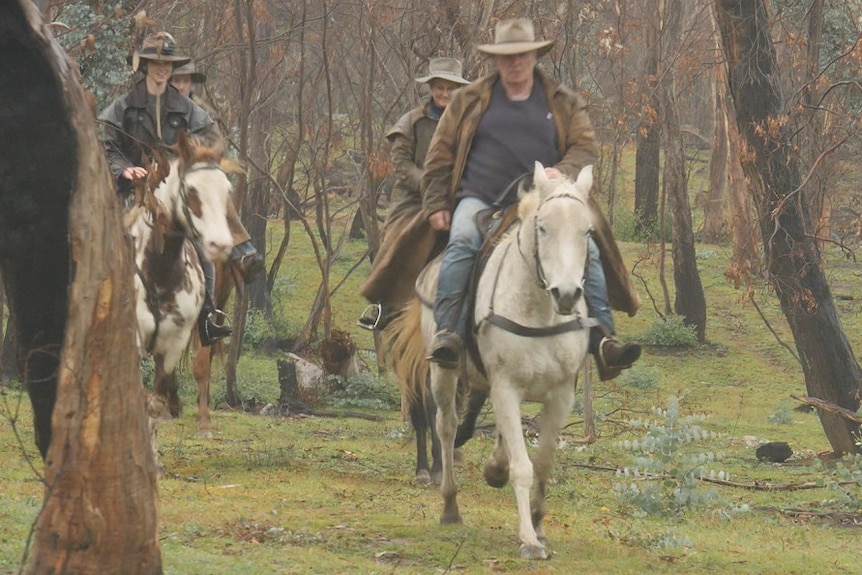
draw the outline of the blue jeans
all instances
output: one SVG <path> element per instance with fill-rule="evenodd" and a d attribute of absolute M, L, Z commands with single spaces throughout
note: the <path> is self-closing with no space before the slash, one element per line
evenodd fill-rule
<path fill-rule="evenodd" d="M 459 202 L 452 216 L 449 239 L 443 255 L 438 282 L 434 313 L 435 320 L 438 330 L 452 330 L 464 339 L 466 333 L 467 307 L 462 304 L 466 298 L 471 274 L 482 240 L 475 222 L 475 215 L 480 211 L 491 206 L 476 197 L 466 197 Z M 606 280 L 600 257 L 599 248 L 591 237 L 588 242 L 588 247 L 590 259 L 584 283 L 585 297 L 592 316 L 601 322 L 610 335 L 615 333 L 613 316 L 608 298 Z"/>
<path fill-rule="evenodd" d="M 589 262 L 584 283 L 584 290 L 587 303 L 591 316 L 597 319 L 606 329 L 609 334 L 615 334 L 614 321 L 608 297 L 606 279 L 600 258 L 600 252 L 598 246 L 591 236 L 588 241 Z"/>
<path fill-rule="evenodd" d="M 467 308 L 464 304 L 471 275 L 478 252 L 481 247 L 481 235 L 475 223 L 475 216 L 479 211 L 491 207 L 485 201 L 474 197 L 465 197 L 459 201 L 452 216 L 448 243 L 444 251 L 439 275 L 434 312 L 434 316 L 438 330 L 452 330 L 464 339 L 466 332 Z"/>

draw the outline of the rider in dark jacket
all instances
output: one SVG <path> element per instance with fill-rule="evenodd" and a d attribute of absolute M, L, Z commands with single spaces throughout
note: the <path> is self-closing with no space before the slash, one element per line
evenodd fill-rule
<path fill-rule="evenodd" d="M 129 92 L 116 99 L 98 116 L 104 127 L 103 141 L 110 169 L 114 177 L 118 193 L 126 197 L 131 191 L 133 181 L 145 177 L 153 149 L 158 148 L 169 152 L 169 146 L 176 144 L 179 133 L 185 130 L 205 145 L 212 146 L 222 139 L 217 125 L 206 111 L 168 83 L 174 68 L 190 62 L 190 58 L 177 54 L 176 45 L 169 33 L 161 32 L 145 39 L 141 49 L 135 52 L 132 63 L 134 68 L 143 72 L 145 77 L 135 84 Z M 199 320 L 199 331 L 202 343 L 209 345 L 233 332 L 229 326 L 218 324 L 217 317 L 221 312 L 215 308 L 213 300 L 214 266 L 201 257 L 201 262 L 207 281 L 207 295 Z M 238 260 L 247 282 L 263 269 L 263 259 L 249 240 L 235 247 L 230 258 Z M 241 225 L 235 215 L 236 222 L 227 222 L 232 226 Z"/>

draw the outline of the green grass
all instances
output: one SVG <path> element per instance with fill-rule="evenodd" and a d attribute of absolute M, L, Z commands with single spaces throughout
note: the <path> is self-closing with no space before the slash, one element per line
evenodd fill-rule
<path fill-rule="evenodd" d="M 214 412 L 215 438 L 206 439 L 196 436 L 193 386 L 187 375 L 182 387 L 187 409 L 181 418 L 160 427 L 160 451 L 169 475 L 159 483 L 160 536 L 165 573 L 175 575 L 246 574 L 609 573 L 858 573 L 858 531 L 829 521 L 781 514 L 781 509 L 841 510 L 829 489 L 766 492 L 712 485 L 719 500 L 710 508 L 689 510 L 680 517 L 642 517 L 614 493 L 615 469 L 631 465 L 631 455 L 619 443 L 642 436 L 627 423 L 630 418 L 650 416 L 650 407 L 665 405 L 671 393 L 680 398 L 681 412 L 707 414 L 703 427 L 719 435 L 698 448 L 722 454 L 720 468 L 730 473 L 732 481 L 788 484 L 824 478 L 802 462 L 829 448 L 816 414 L 796 412 L 789 394 L 805 390 L 800 366 L 765 327 L 756 310 L 723 277 L 731 250 L 718 246 L 698 246 L 706 256 L 697 260 L 708 304 L 707 344 L 690 349 L 649 347 L 631 372 L 649 385 L 627 385 L 624 380 L 602 383 L 594 376 L 598 440 L 584 445 L 581 415 L 573 413 L 564 434 L 550 491 L 546 528 L 552 559 L 534 564 L 518 559 L 517 518 L 511 489 L 495 490 L 483 484 L 482 465 L 494 446 L 491 437 L 478 437 L 465 447 L 465 465 L 458 470 L 463 526 L 439 526 L 441 500 L 436 488 L 412 485 L 415 450 L 398 411 L 375 411 L 384 421 L 309 417 L 287 418 L 262 417 L 221 410 Z M 17 409 L 20 391 L 0 387 L 6 407 L 0 417 L 0 484 L 0 573 L 16 573 L 43 495 L 41 486 L 26 463 L 7 417 Z M 319 277 L 306 243 L 297 232 L 283 274 L 292 280 L 278 311 L 293 329 L 301 327 Z M 831 252 L 827 267 L 835 292 L 857 297 L 836 302 L 851 344 L 862 338 L 857 267 Z M 353 323 L 365 303 L 355 294 L 369 267 L 364 263 L 333 298 L 333 326 L 349 332 L 372 364 L 372 339 Z M 238 368 L 240 394 L 271 402 L 279 397 L 274 357 L 246 352 Z M 643 289 L 644 306 L 634 318 L 617 315 L 618 331 L 625 340 L 641 337 L 659 317 Z M 622 249 L 655 296 L 659 296 L 655 257 L 640 245 L 626 244 Z M 788 441 L 793 449 L 795 466 L 759 463 L 753 454 L 758 440 Z M 756 299 L 768 321 L 786 343 L 793 341 L 772 294 L 759 292 Z M 335 267 L 333 286 L 364 250 L 363 242 L 352 242 Z M 32 456 L 32 429 L 25 397 L 15 424 Z M 746 503 L 749 513 L 726 516 L 724 509 Z M 216 380 L 213 393 L 219 398 L 224 385 Z M 862 499 L 859 486 L 850 489 Z"/>

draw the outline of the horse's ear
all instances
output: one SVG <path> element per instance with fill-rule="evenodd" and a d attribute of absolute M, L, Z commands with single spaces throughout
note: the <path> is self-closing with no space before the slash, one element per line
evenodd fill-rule
<path fill-rule="evenodd" d="M 588 195 L 593 185 L 593 165 L 584 166 L 579 173 L 576 182 L 577 186 L 583 193 Z"/>
<path fill-rule="evenodd" d="M 544 194 L 548 187 L 549 179 L 545 171 L 545 168 L 541 162 L 537 161 L 534 164 L 534 171 L 532 179 L 532 185 L 530 189 L 521 191 L 523 192 L 518 194 L 522 200 L 525 194 L 532 190 L 538 190 L 540 194 Z"/>
<path fill-rule="evenodd" d="M 192 164 L 195 147 L 186 130 L 181 130 L 178 135 L 177 144 L 177 148 L 178 154 L 183 164 L 187 166 Z"/>

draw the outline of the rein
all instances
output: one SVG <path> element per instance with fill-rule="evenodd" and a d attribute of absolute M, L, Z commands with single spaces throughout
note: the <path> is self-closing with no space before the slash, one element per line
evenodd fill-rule
<path fill-rule="evenodd" d="M 513 334 L 525 337 L 549 337 L 599 326 L 598 320 L 592 317 L 578 318 L 550 326 L 534 327 L 525 326 L 498 314 L 494 312 L 494 298 L 492 294 L 496 294 L 503 266 L 499 265 L 496 272 L 488 315 L 478 322 L 477 326 L 483 322 L 487 322 Z M 537 285 L 545 291 L 549 287 L 540 259 L 538 251 L 538 225 L 534 217 L 534 245 L 533 258 L 537 275 Z M 546 203 L 556 199 L 571 199 L 577 201 L 586 206 L 585 202 L 579 197 L 569 194 L 559 194 L 546 199 L 537 207 L 536 212 Z M 521 248 L 521 234 L 519 229 L 516 236 L 519 254 L 529 266 L 529 261 Z M 511 241 L 507 246 L 501 260 L 505 260 L 512 245 Z"/>

